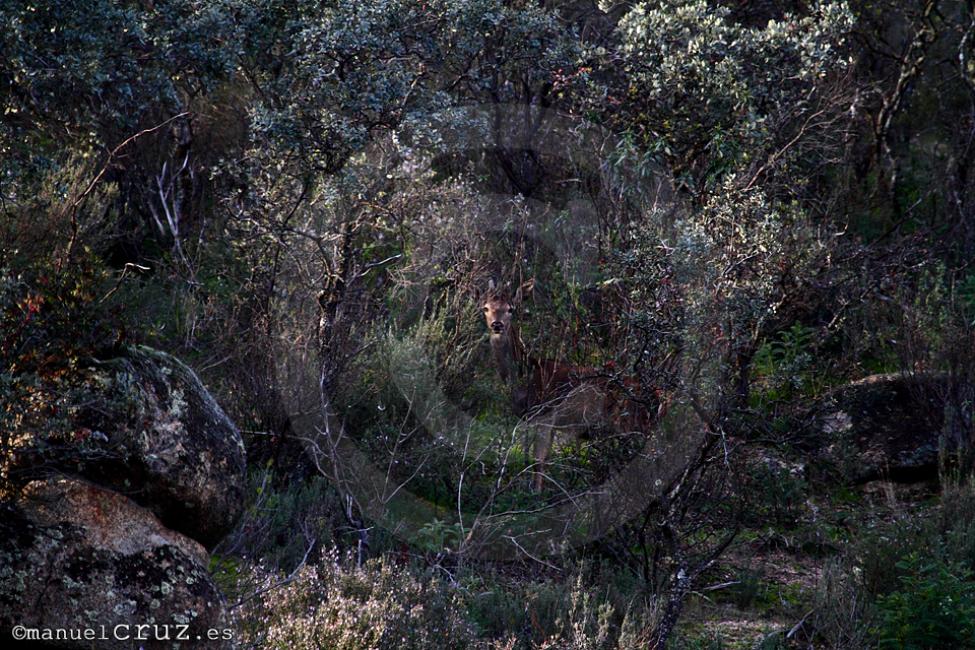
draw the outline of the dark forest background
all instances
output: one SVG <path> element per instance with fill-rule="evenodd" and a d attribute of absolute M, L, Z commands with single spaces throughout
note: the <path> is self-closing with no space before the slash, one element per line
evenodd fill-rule
<path fill-rule="evenodd" d="M 243 434 L 248 460 L 245 513 L 234 531 L 211 548 L 211 573 L 225 595 L 242 648 L 472 648 L 975 648 L 975 421 L 975 9 L 971 2 L 662 0 L 647 2 L 156 0 L 5 0 L 0 6 L 0 447 L 6 455 L 76 435 L 77 369 L 138 344 L 165 350 L 190 365 Z M 533 354 L 607 370 L 642 404 L 671 403 L 665 469 L 640 475 L 631 517 L 604 535 L 572 544 L 532 536 L 551 525 L 546 512 L 596 490 L 635 457 L 649 432 L 564 445 L 551 465 L 552 482 L 535 494 L 524 476 L 531 461 L 490 359 L 480 302 L 491 278 L 510 287 L 533 285 L 517 313 L 523 338 Z M 882 414 L 911 403 L 890 437 L 925 434 L 910 451 L 933 445 L 935 462 L 893 471 L 821 422 L 822 404 L 844 398 L 863 379 L 914 382 Z M 389 490 L 369 504 L 342 459 L 315 447 L 288 397 L 298 391 L 279 362 L 300 349 L 346 438 L 413 503 L 400 503 Z M 27 479 L 4 462 L 0 494 L 11 500 Z M 461 436 L 453 414 L 466 413 Z"/>

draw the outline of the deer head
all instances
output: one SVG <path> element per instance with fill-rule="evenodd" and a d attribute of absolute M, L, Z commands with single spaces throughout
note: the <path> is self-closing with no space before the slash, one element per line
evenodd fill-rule
<path fill-rule="evenodd" d="M 482 306 L 486 324 L 490 332 L 492 339 L 509 337 L 513 333 L 512 320 L 517 306 L 521 303 L 526 292 L 531 290 L 532 281 L 527 282 L 519 287 L 513 298 L 509 298 L 509 293 L 505 290 L 499 290 L 493 279 L 489 282 L 489 288 Z"/>
<path fill-rule="evenodd" d="M 490 295 L 485 301 L 483 305 L 483 311 L 486 323 L 492 338 L 503 337 L 510 335 L 512 324 L 512 320 L 515 309 L 514 304 L 506 297 L 502 295 Z"/>

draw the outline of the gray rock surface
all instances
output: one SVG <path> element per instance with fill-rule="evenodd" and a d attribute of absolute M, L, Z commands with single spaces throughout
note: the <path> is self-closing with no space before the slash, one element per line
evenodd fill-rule
<path fill-rule="evenodd" d="M 28 644 L 23 647 L 113 648 L 229 647 L 222 597 L 207 573 L 207 553 L 200 544 L 163 526 L 151 512 L 122 495 L 75 478 L 51 479 L 29 483 L 15 502 L 0 506 L 0 636 L 9 640 L 15 625 L 42 630 L 94 631 L 95 638 Z"/>
<path fill-rule="evenodd" d="M 812 415 L 812 440 L 824 459 L 844 468 L 844 473 L 856 482 L 864 482 L 879 478 L 889 478 L 897 480 L 921 480 L 937 476 L 944 417 L 945 378 L 940 376 L 886 374 L 871 376 L 835 389 L 816 406 Z"/>
<path fill-rule="evenodd" d="M 94 362 L 78 370 L 78 389 L 73 400 L 78 406 L 71 415 L 73 435 L 64 439 L 38 441 L 36 436 L 22 438 L 23 444 L 14 449 L 11 475 L 24 477 L 25 482 L 53 473 L 75 475 L 120 492 L 153 511 L 165 525 L 210 546 L 227 533 L 241 512 L 245 469 L 244 447 L 240 434 L 191 369 L 171 355 L 143 346 L 129 348 L 122 357 Z"/>

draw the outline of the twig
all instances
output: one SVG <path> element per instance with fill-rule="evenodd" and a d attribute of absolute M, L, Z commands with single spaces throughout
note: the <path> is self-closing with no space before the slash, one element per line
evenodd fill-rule
<path fill-rule="evenodd" d="M 518 549 L 528 557 L 536 562 L 560 572 L 563 571 L 558 567 L 531 554 L 529 551 L 519 544 L 515 537 L 504 534 L 503 538 L 510 540 Z"/>
<path fill-rule="evenodd" d="M 795 635 L 805 622 L 808 617 L 815 611 L 815 607 L 806 613 L 790 630 L 786 635 L 786 639 L 792 638 Z"/>
<path fill-rule="evenodd" d="M 301 560 L 292 572 L 286 577 L 268 586 L 258 590 L 243 598 L 228 608 L 232 610 L 251 600 L 267 592 L 285 585 L 293 581 L 296 577 L 299 571 L 306 563 L 312 549 L 313 549 L 318 538 L 313 538 Z"/>
<path fill-rule="evenodd" d="M 358 273 L 357 278 L 363 278 L 367 273 L 373 269 L 384 265 L 401 258 L 403 254 L 396 254 L 382 260 L 368 264 Z"/>
<path fill-rule="evenodd" d="M 75 200 L 71 206 L 71 210 L 75 211 L 80 204 L 91 192 L 106 172 L 113 158 L 126 146 L 140 137 L 156 131 L 176 120 L 190 115 L 190 112 L 185 111 L 174 116 L 155 126 L 142 130 L 126 139 L 111 151 L 103 167 L 80 196 Z"/>
<path fill-rule="evenodd" d="M 187 110 L 168 119 L 157 125 L 138 132 L 128 138 L 111 150 L 102 168 L 85 189 L 72 203 L 69 209 L 71 224 L 71 235 L 63 257 L 58 267 L 60 269 L 66 261 L 70 260 L 78 235 L 77 209 L 100 181 L 108 169 L 112 161 L 123 148 L 144 135 L 155 132 L 176 120 L 191 115 Z"/>
<path fill-rule="evenodd" d="M 99 300 L 97 304 L 101 304 L 111 296 L 120 288 L 121 284 L 130 268 L 134 268 L 140 271 L 147 271 L 151 270 L 150 267 L 144 266 L 134 263 L 129 262 L 124 265 L 122 272 L 112 289 L 104 296 Z"/>
<path fill-rule="evenodd" d="M 702 593 L 703 592 L 713 591 L 737 585 L 742 583 L 738 580 L 734 580 L 721 583 L 717 584 L 708 586 L 701 589 Z"/>

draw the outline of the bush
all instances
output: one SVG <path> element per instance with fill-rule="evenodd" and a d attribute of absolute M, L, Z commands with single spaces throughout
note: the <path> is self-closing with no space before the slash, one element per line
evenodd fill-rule
<path fill-rule="evenodd" d="M 833 649 L 866 647 L 869 632 L 865 624 L 867 613 L 866 608 L 867 600 L 856 577 L 842 561 L 833 559 L 827 562 L 823 568 L 820 580 L 814 595 L 814 608 L 811 621 L 818 637 L 825 642 L 825 647 Z"/>
<path fill-rule="evenodd" d="M 636 650 L 648 647 L 654 626 L 659 622 L 660 610 L 658 601 L 643 594 L 627 573 L 617 571 L 605 565 L 594 566 L 582 565 L 563 578 L 529 583 L 513 581 L 482 582 L 480 578 L 470 580 L 467 584 L 472 594 L 468 604 L 472 619 L 478 627 L 479 636 L 494 648 L 513 650 Z"/>
<path fill-rule="evenodd" d="M 818 637 L 831 648 L 868 647 L 871 635 L 882 648 L 975 648 L 970 638 L 975 637 L 975 583 L 971 580 L 975 555 L 971 538 L 975 525 L 975 489 L 970 481 L 957 482 L 946 476 L 940 506 L 933 512 L 903 513 L 858 537 L 849 556 L 829 562 L 824 569 L 815 597 L 816 608 L 812 621 Z M 964 637 L 966 645 L 955 641 Z"/>
<path fill-rule="evenodd" d="M 474 643 L 474 632 L 465 619 L 465 612 L 459 596 L 435 577 L 417 575 L 405 567 L 398 567 L 388 560 L 370 561 L 358 567 L 340 558 L 338 552 L 332 551 L 317 566 L 304 566 L 282 587 L 269 590 L 247 604 L 241 613 L 242 633 L 246 644 L 269 649 L 308 650 L 407 650 L 412 649 L 465 650 Z M 273 573 L 255 576 L 261 582 L 272 584 L 280 577 Z"/>
<path fill-rule="evenodd" d="M 759 527 L 769 525 L 795 529 L 806 509 L 806 496 L 810 489 L 803 475 L 804 467 L 797 463 L 789 463 L 772 456 L 764 454 L 746 467 L 743 478 L 751 501 L 749 510 L 746 514 L 750 524 Z"/>
<path fill-rule="evenodd" d="M 221 555 L 261 559 L 269 568 L 290 571 L 300 564 L 311 544 L 313 552 L 345 540 L 336 539 L 344 521 L 342 517 L 342 505 L 334 488 L 320 476 L 313 476 L 304 481 L 288 483 L 269 469 L 251 472 L 248 478 L 247 494 L 251 495 L 251 500 L 233 532 L 225 538 L 215 550 Z"/>
<path fill-rule="evenodd" d="M 916 650 L 943 648 L 969 649 L 975 647 L 975 585 L 970 581 L 971 572 L 957 564 L 938 560 L 924 560 L 915 552 L 896 565 L 905 574 L 900 577 L 901 588 L 878 599 L 880 623 L 874 631 L 881 648 Z"/>

